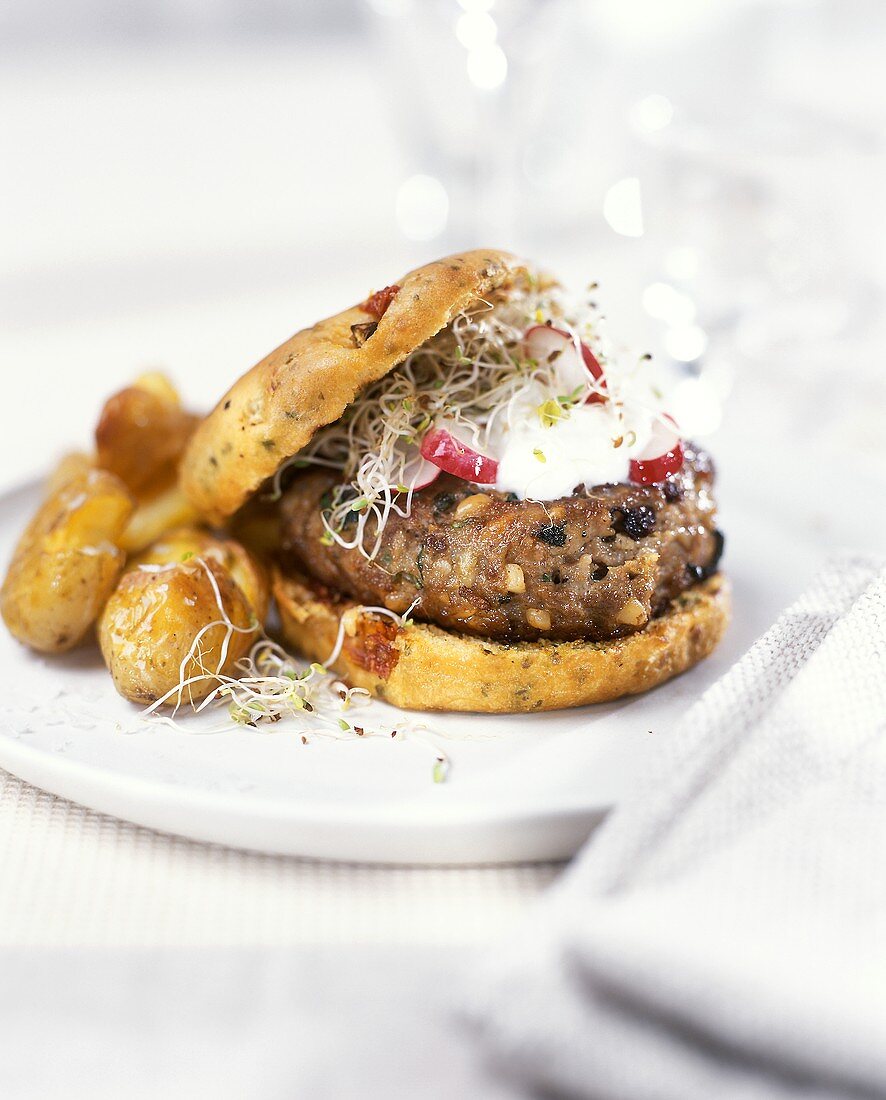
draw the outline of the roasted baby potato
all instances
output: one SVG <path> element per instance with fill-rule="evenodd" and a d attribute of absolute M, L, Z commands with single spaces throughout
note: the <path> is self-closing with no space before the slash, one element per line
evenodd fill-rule
<path fill-rule="evenodd" d="M 172 484 L 176 480 L 178 462 L 199 418 L 183 410 L 177 392 L 162 374 L 147 374 L 109 398 L 104 406 L 95 432 L 98 466 L 117 475 L 136 496 L 141 497 Z"/>
<path fill-rule="evenodd" d="M 218 684 L 218 674 L 233 675 L 237 662 L 248 652 L 259 633 L 260 622 L 267 610 L 268 584 L 262 569 L 240 545 L 195 529 L 182 529 L 152 546 L 145 554 L 133 561 L 110 598 L 99 620 L 99 639 L 102 652 L 118 691 L 129 700 L 145 704 L 162 699 L 169 704 L 199 702 Z"/>
<path fill-rule="evenodd" d="M 102 411 L 96 430 L 97 464 L 120 477 L 136 497 L 137 505 L 122 542 L 123 548 L 131 554 L 140 552 L 172 527 L 197 521 L 199 517 L 178 486 L 178 463 L 198 418 L 182 409 L 178 393 L 167 378 L 158 372 L 141 376 L 131 385 L 109 398 Z"/>
<path fill-rule="evenodd" d="M 140 498 L 121 540 L 122 547 L 130 554 L 140 553 L 171 529 L 196 522 L 199 518 L 196 512 L 179 487 L 176 481 L 150 496 Z"/>
<path fill-rule="evenodd" d="M 82 468 L 72 476 L 50 479 L 50 492 L 19 541 L 0 594 L 0 611 L 10 632 L 21 642 L 44 653 L 57 653 L 71 649 L 85 637 L 115 585 L 126 560 L 118 542 L 133 510 L 133 498 L 118 478 L 104 471 Z"/>
<path fill-rule="evenodd" d="M 242 591 L 259 621 L 263 621 L 267 614 L 270 585 L 266 571 L 254 556 L 239 542 L 232 538 L 216 536 L 205 530 L 194 526 L 183 526 L 168 531 L 144 552 L 133 559 L 132 565 L 168 565 L 203 557 L 216 562 L 225 568 Z"/>
<path fill-rule="evenodd" d="M 70 452 L 62 457 L 56 466 L 46 479 L 45 488 L 45 493 L 47 497 L 59 490 L 66 484 L 77 476 L 88 472 L 96 466 L 94 457 L 84 452 Z"/>

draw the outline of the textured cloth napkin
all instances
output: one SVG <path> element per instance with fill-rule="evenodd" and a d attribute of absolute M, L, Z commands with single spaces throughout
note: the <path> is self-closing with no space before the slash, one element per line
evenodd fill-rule
<path fill-rule="evenodd" d="M 538 909 L 530 926 L 491 963 L 468 1013 L 488 1056 L 521 1084 L 545 1095 L 625 1100 L 886 1097 L 886 566 L 882 560 L 842 557 L 832 561 L 806 595 L 691 709 L 675 734 L 665 738 L 638 795 L 623 804 Z"/>

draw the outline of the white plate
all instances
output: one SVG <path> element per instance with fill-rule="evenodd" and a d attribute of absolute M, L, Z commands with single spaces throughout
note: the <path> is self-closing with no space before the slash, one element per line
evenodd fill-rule
<path fill-rule="evenodd" d="M 462 864 L 557 859 L 571 856 L 604 814 L 632 787 L 639 766 L 671 723 L 755 638 L 804 584 L 815 562 L 773 542 L 773 528 L 752 513 L 735 510 L 723 520 L 728 536 L 727 568 L 734 585 L 735 621 L 719 651 L 695 670 L 642 697 L 615 704 L 534 716 L 427 716 L 427 723 L 453 763 L 445 784 L 431 782 L 433 752 L 421 737 L 302 742 L 295 728 L 280 721 L 266 732 L 241 729 L 206 735 L 133 722 L 138 710 L 117 696 L 96 648 L 89 646 L 66 658 L 41 658 L 21 648 L 0 628 L 0 666 L 5 690 L 0 725 L 0 765 L 34 785 L 119 818 L 191 838 L 276 853 L 357 861 Z M 14 540 L 36 504 L 36 489 L 32 485 L 0 496 L 0 556 L 7 561 Z M 391 727 L 402 721 L 402 713 L 373 702 Z M 762 572 L 753 550 L 766 540 L 768 569 Z"/>

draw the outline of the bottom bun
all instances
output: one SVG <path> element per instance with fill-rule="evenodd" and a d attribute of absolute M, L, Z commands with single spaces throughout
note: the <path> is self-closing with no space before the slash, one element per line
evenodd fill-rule
<path fill-rule="evenodd" d="M 330 666 L 350 685 L 367 689 L 371 694 L 403 709 L 510 713 L 552 710 L 603 702 L 646 691 L 691 668 L 714 650 L 731 618 L 729 584 L 720 573 L 679 595 L 663 614 L 638 633 L 606 641 L 543 641 L 506 644 L 447 631 L 428 623 L 410 622 L 404 626 L 344 599 L 333 599 L 311 587 L 305 577 L 275 572 L 274 589 L 286 641 L 312 660 L 325 662 L 334 651 L 343 619 L 342 650 Z"/>

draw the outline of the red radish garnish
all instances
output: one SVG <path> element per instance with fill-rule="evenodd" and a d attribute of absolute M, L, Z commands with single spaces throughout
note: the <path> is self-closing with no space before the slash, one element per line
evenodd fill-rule
<path fill-rule="evenodd" d="M 643 484 L 652 484 L 664 481 L 669 474 L 676 473 L 682 468 L 684 460 L 683 444 L 678 442 L 674 448 L 663 454 L 647 460 L 633 459 L 630 463 L 629 477 L 632 482 Z"/>
<path fill-rule="evenodd" d="M 440 468 L 422 456 L 419 448 L 409 448 L 409 454 L 403 468 L 403 482 L 407 487 L 417 491 L 430 485 L 442 472 Z"/>
<path fill-rule="evenodd" d="M 580 362 L 577 352 L 575 338 L 569 332 L 550 325 L 536 325 L 529 328 L 524 335 L 524 342 L 528 356 L 539 362 L 544 362 L 557 352 L 559 364 L 574 367 L 581 365 L 600 389 L 606 390 L 606 383 L 603 368 L 587 344 L 582 341 L 577 342 L 581 352 Z M 605 401 L 605 397 L 600 392 L 593 392 L 587 396 L 584 403 L 591 404 Z"/>
<path fill-rule="evenodd" d="M 425 436 L 421 445 L 421 455 L 441 470 L 468 481 L 478 484 L 492 484 L 496 481 L 498 465 L 497 461 L 481 454 L 458 439 L 444 428 L 433 428 Z"/>
<path fill-rule="evenodd" d="M 655 423 L 648 443 L 639 456 L 630 462 L 629 476 L 631 481 L 641 484 L 651 484 L 663 481 L 670 474 L 678 472 L 682 468 L 684 460 L 683 446 L 674 419 L 665 413 L 663 420 Z"/>

